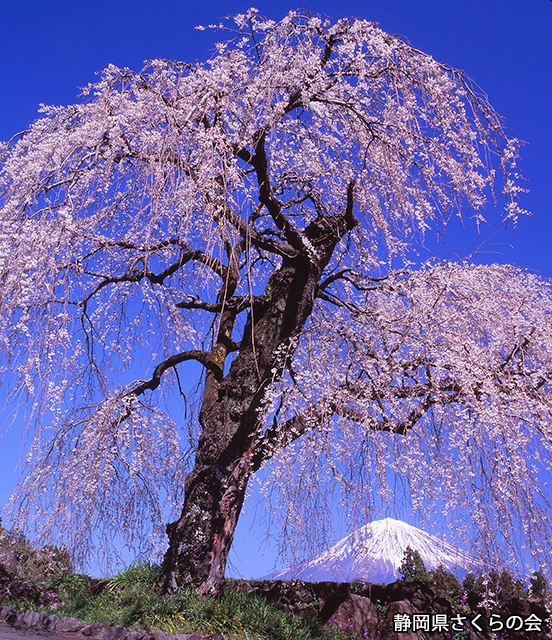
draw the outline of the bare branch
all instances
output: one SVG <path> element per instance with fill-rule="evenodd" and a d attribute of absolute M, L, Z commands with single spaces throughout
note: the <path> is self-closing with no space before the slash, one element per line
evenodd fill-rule
<path fill-rule="evenodd" d="M 163 373 L 168 369 L 184 361 L 195 360 L 207 367 L 207 352 L 196 350 L 190 350 L 185 352 L 171 356 L 157 366 L 150 380 L 141 382 L 138 386 L 129 391 L 126 395 L 134 395 L 138 396 L 142 394 L 147 390 L 154 390 L 159 386 Z"/>
<path fill-rule="evenodd" d="M 91 272 L 81 269 L 83 273 L 104 279 L 94 287 L 80 303 L 81 306 L 85 306 L 96 293 L 108 285 L 123 282 L 139 282 L 145 278 L 154 284 L 162 284 L 166 278 L 172 275 L 187 263 L 193 260 L 200 262 L 210 267 L 219 276 L 224 279 L 226 275 L 227 268 L 216 259 L 206 254 L 201 250 L 188 250 L 174 263 L 159 274 L 154 273 L 145 268 L 141 270 L 134 270 L 120 276 L 105 277 L 101 274 Z M 179 246 L 187 246 L 182 244 Z"/>
<path fill-rule="evenodd" d="M 242 236 L 245 239 L 258 248 L 263 249 L 277 255 L 284 257 L 292 258 L 297 255 L 297 251 L 291 245 L 281 241 L 266 238 L 260 233 L 250 224 L 237 214 L 229 207 L 225 207 L 222 214 L 226 220 L 230 222 Z"/>
<path fill-rule="evenodd" d="M 223 301 L 214 303 L 209 303 L 189 295 L 186 300 L 178 302 L 175 306 L 182 309 L 195 309 L 207 311 L 211 313 L 219 313 L 226 309 L 232 310 L 238 314 L 251 307 L 252 304 L 261 300 L 263 296 L 233 296 Z"/>
<path fill-rule="evenodd" d="M 287 240 L 292 247 L 299 252 L 303 252 L 305 248 L 304 243 L 299 232 L 292 225 L 282 212 L 281 205 L 273 193 L 270 184 L 270 180 L 268 166 L 268 161 L 265 149 L 265 138 L 266 134 L 264 131 L 259 137 L 255 145 L 255 154 L 252 161 L 256 171 L 259 190 L 259 199 L 266 207 L 277 226 L 284 234 Z"/>

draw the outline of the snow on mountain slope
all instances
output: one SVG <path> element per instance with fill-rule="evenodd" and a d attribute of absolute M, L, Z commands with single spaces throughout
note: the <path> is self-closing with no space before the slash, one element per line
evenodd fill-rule
<path fill-rule="evenodd" d="M 388 518 L 371 522 L 342 540 L 309 562 L 277 572 L 265 578 L 288 580 L 294 578 L 312 582 L 323 581 L 351 581 L 356 579 L 374 583 L 389 583 L 401 577 L 398 570 L 402 563 L 407 546 L 419 552 L 427 570 L 432 570 L 441 565 L 453 573 L 464 572 L 476 568 L 478 563 L 467 553 L 415 527 L 398 520 Z"/>

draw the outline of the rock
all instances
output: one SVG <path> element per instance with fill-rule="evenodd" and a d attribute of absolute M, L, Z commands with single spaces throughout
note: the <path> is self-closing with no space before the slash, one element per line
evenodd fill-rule
<path fill-rule="evenodd" d="M 109 626 L 102 623 L 94 623 L 86 625 L 83 625 L 80 631 L 81 635 L 94 638 L 96 640 L 153 640 L 153 635 L 143 630 L 132 630 L 119 626 Z"/>
<path fill-rule="evenodd" d="M 8 571 L 4 565 L 0 564 L 0 599 L 8 595 L 10 595 L 9 586 L 13 580 L 12 574 Z"/>
<path fill-rule="evenodd" d="M 464 632 L 466 640 L 486 640 L 485 636 L 481 635 L 474 630 L 468 627 Z"/>
<path fill-rule="evenodd" d="M 27 580 L 13 573 L 5 566 L 0 561 L 0 601 L 6 597 L 11 597 L 28 604 L 37 605 L 44 605 L 50 602 L 46 595 L 47 591 L 45 585 Z"/>
<path fill-rule="evenodd" d="M 516 615 L 527 616 L 531 614 L 531 603 L 527 600 L 523 598 L 517 597 L 511 597 L 502 604 L 502 610 L 510 615 Z"/>
<path fill-rule="evenodd" d="M 421 611 L 430 606 L 434 600 L 435 596 L 435 592 L 429 586 L 424 583 L 419 581 L 405 582 L 398 580 L 386 586 L 384 590 L 384 597 L 379 599 L 384 602 L 393 602 L 405 600 L 409 600 L 415 608 Z"/>
<path fill-rule="evenodd" d="M 354 594 L 350 594 L 337 608 L 330 619 L 326 624 L 329 626 L 336 626 L 340 629 L 347 629 L 351 630 L 355 637 L 373 637 L 378 629 L 378 614 L 376 605 L 369 598 Z"/>
<path fill-rule="evenodd" d="M 127 634 L 126 639 L 127 640 L 143 640 L 147 636 L 147 632 L 144 630 L 132 630 Z"/>
<path fill-rule="evenodd" d="M 96 622 L 85 626 L 80 630 L 81 635 L 87 636 L 91 636 L 95 638 L 103 638 L 105 630 L 107 625 L 102 623 Z"/>
<path fill-rule="evenodd" d="M 88 595 L 95 596 L 100 594 L 104 592 L 107 588 L 109 584 L 109 580 L 93 578 L 87 586 L 86 591 Z"/>
<path fill-rule="evenodd" d="M 150 632 L 144 640 L 169 640 L 173 639 L 171 635 L 164 632 Z"/>
<path fill-rule="evenodd" d="M 32 611 L 25 611 L 22 620 L 25 625 L 29 627 L 33 627 L 37 625 L 42 617 L 39 613 Z"/>
<path fill-rule="evenodd" d="M 9 595 L 30 604 L 38 605 L 42 605 L 46 603 L 45 588 L 41 585 L 36 584 L 30 581 L 16 579 L 12 579 L 11 582 L 3 588 L 7 591 L 2 596 Z"/>
<path fill-rule="evenodd" d="M 40 626 L 44 629 L 52 629 L 55 624 L 58 620 L 58 617 L 54 614 L 50 614 L 52 615 L 46 615 L 42 616 L 42 618 L 40 622 Z"/>
<path fill-rule="evenodd" d="M 14 610 L 11 608 L 7 606 L 0 606 L 0 620 L 6 620 L 7 616 L 11 614 Z"/>
<path fill-rule="evenodd" d="M 22 624 L 22 620 L 25 612 L 20 610 L 12 610 L 12 612 L 8 614 L 6 618 L 6 622 L 12 625 L 18 625 Z"/>
<path fill-rule="evenodd" d="M 467 596 L 467 601 L 468 605 L 472 611 L 476 611 L 482 601 L 482 596 L 477 593 L 472 591 L 468 591 Z"/>
<path fill-rule="evenodd" d="M 76 633 L 81 631 L 86 625 L 82 622 L 76 619 L 69 617 L 65 617 L 58 620 L 54 625 L 54 630 L 61 632 Z"/>
<path fill-rule="evenodd" d="M 453 607 L 451 602 L 447 599 L 443 597 L 435 597 L 432 602 L 432 606 L 436 613 L 446 613 L 450 617 L 453 613 Z"/>
<path fill-rule="evenodd" d="M 343 590 L 334 590 L 333 592 L 327 589 L 320 598 L 320 606 L 319 617 L 323 624 L 326 624 L 330 620 L 334 618 L 337 611 L 342 604 L 347 600 L 348 594 Z"/>
<path fill-rule="evenodd" d="M 402 631 L 395 631 L 395 621 L 394 616 L 397 614 L 403 614 L 408 615 L 409 619 L 412 620 L 412 615 L 420 611 L 408 600 L 397 601 L 391 602 L 387 608 L 381 630 L 381 640 L 421 640 L 421 631 L 413 631 L 410 629 Z"/>
<path fill-rule="evenodd" d="M 124 638 L 126 638 L 129 630 L 123 627 L 117 626 L 106 626 L 103 633 L 102 638 L 105 640 L 121 640 Z"/>

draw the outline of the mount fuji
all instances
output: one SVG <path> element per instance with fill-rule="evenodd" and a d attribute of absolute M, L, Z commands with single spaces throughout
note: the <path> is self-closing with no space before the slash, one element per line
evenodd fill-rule
<path fill-rule="evenodd" d="M 372 522 L 346 537 L 326 551 L 306 563 L 291 567 L 266 577 L 268 579 L 289 580 L 293 578 L 311 582 L 327 581 L 346 582 L 357 580 L 374 583 L 390 583 L 401 577 L 399 571 L 407 547 L 418 551 L 427 570 L 435 570 L 440 564 L 453 573 L 464 573 L 479 566 L 478 562 L 466 552 L 443 541 L 438 538 L 404 522 L 390 518 Z"/>

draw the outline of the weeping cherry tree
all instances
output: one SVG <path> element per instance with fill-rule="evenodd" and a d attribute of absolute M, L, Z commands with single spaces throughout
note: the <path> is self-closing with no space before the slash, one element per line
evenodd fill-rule
<path fill-rule="evenodd" d="M 260 18 L 253 10 L 232 20 L 228 38 L 205 65 L 153 60 L 139 73 L 110 66 L 83 91 L 81 103 L 65 107 L 42 106 L 42 118 L 0 148 L 0 369 L 11 400 L 24 404 L 31 441 L 26 467 L 11 503 L 13 520 L 46 540 L 58 533 L 82 562 L 95 548 L 118 535 L 141 552 L 163 539 L 163 513 L 174 505 L 160 581 L 165 594 L 190 586 L 204 594 L 218 593 L 249 481 L 262 466 L 288 534 L 313 533 L 306 515 L 334 482 L 344 491 L 347 516 L 368 517 L 378 504 L 394 504 L 393 477 L 404 479 L 402 495 L 417 513 L 443 512 L 455 530 L 469 532 L 481 551 L 507 550 L 520 535 L 535 555 L 551 553 L 550 509 L 543 479 L 549 474 L 551 454 L 552 301 L 549 283 L 512 265 L 417 260 L 412 250 L 458 215 L 474 226 L 485 222 L 484 209 L 489 199 L 503 202 L 503 224 L 515 225 L 519 214 L 518 140 L 507 138 L 498 115 L 465 75 L 361 19 L 331 21 L 294 11 L 278 22 Z M 177 397 L 181 403 L 180 417 L 170 414 Z M 198 371 L 195 389 L 188 379 Z"/>

